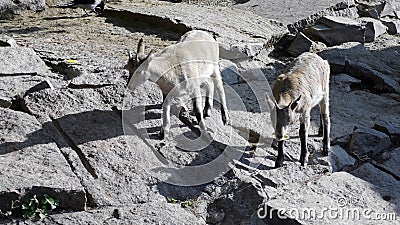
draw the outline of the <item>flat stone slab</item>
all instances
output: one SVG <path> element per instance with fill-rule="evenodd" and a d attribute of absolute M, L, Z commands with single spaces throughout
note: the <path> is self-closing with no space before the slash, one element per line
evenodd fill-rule
<path fill-rule="evenodd" d="M 104 207 L 99 209 L 93 209 L 81 212 L 65 212 L 67 213 L 49 215 L 43 220 L 34 222 L 32 221 L 6 220 L 3 224 L 11 225 L 20 222 L 24 222 L 24 224 L 82 224 L 124 224 L 129 225 L 158 224 L 187 224 L 189 220 L 191 224 L 199 225 L 200 224 L 206 224 L 204 220 L 200 217 L 197 217 L 187 209 L 183 208 L 180 204 L 167 203 L 165 199 L 161 197 L 159 201 L 151 203 L 138 204 L 127 206 Z"/>
<path fill-rule="evenodd" d="M 306 181 L 315 179 L 329 172 L 328 167 L 320 165 L 310 165 L 306 167 L 301 167 L 298 163 L 287 162 L 285 166 L 276 169 L 266 170 L 261 171 L 255 176 L 259 179 L 262 180 L 263 184 L 268 185 L 274 188 L 281 188 L 292 184 L 301 183 Z"/>
<path fill-rule="evenodd" d="M 349 69 L 349 64 L 354 65 L 353 68 L 358 65 L 367 65 L 371 69 L 379 72 L 397 81 L 399 78 L 397 77 L 395 68 L 391 67 L 392 63 L 390 61 L 393 56 L 392 55 L 388 55 L 383 52 L 377 54 L 366 49 L 365 46 L 360 43 L 356 42 L 350 42 L 337 46 L 331 47 L 318 54 L 324 59 L 327 60 L 331 66 L 331 72 L 340 74 L 344 72 Z"/>
<path fill-rule="evenodd" d="M 398 116 L 400 112 L 399 103 L 393 99 L 363 91 L 357 91 L 347 92 L 339 90 L 333 87 L 330 93 L 331 105 L 330 103 L 331 121 L 331 136 L 332 140 L 351 134 L 355 126 L 373 127 L 376 122 L 394 121 L 398 120 Z"/>
<path fill-rule="evenodd" d="M 400 34 L 400 20 L 394 20 L 388 19 L 384 18 L 386 19 L 381 19 L 381 21 L 387 28 L 387 30 L 388 34 L 393 35 Z"/>
<path fill-rule="evenodd" d="M 150 164 L 158 162 L 151 150 L 138 136 L 132 136 L 126 137 L 123 130 L 122 119 L 117 111 L 112 111 L 112 106 L 122 107 L 124 88 L 120 86 L 108 86 L 103 88 L 93 89 L 70 89 L 44 90 L 28 95 L 25 99 L 26 106 L 48 129 L 50 133 L 59 132 L 63 135 L 53 135 L 62 152 L 66 154 L 76 169 L 77 174 L 83 185 L 91 196 L 88 204 L 94 206 L 123 205 L 149 201 L 156 196 L 149 194 L 150 190 L 147 180 L 149 175 L 145 171 L 145 167 Z M 145 104 L 147 98 L 136 99 L 136 104 Z M 143 86 L 149 90 L 149 86 Z"/>
<path fill-rule="evenodd" d="M 346 172 L 340 172 L 334 173 L 328 176 L 322 176 L 320 179 L 311 181 L 295 189 L 283 191 L 281 195 L 267 201 L 266 206 L 258 212 L 265 217 L 264 221 L 268 224 L 371 224 L 376 224 L 377 220 L 381 224 L 392 224 L 398 222 L 397 213 L 398 209 L 396 203 L 399 197 L 399 182 L 389 175 L 376 169 L 370 164 L 365 164 L 353 173 L 357 174 L 355 176 Z M 377 216 L 383 216 L 392 218 L 393 219 L 379 220 Z M 391 200 L 386 200 L 388 194 Z"/>
<path fill-rule="evenodd" d="M 197 225 L 201 224 L 205 224 L 205 221 L 197 217 L 187 209 L 183 208 L 178 204 L 167 203 L 165 199 L 160 199 L 160 201 L 151 203 L 140 204 L 127 207 L 112 207 L 102 210 L 96 210 L 84 212 L 55 215 L 51 217 L 52 221 L 62 224 L 68 224 L 68 222 L 72 220 L 77 224 L 86 224 L 95 221 L 102 221 L 107 224 L 132 224 L 136 225 L 149 224 L 184 224 L 188 223 Z"/>
<path fill-rule="evenodd" d="M 398 43 L 400 43 L 400 35 L 395 35 L 383 34 L 376 39 L 373 43 L 369 43 L 365 45 L 365 46 L 374 57 L 376 62 L 382 65 L 378 67 L 380 68 L 388 70 L 386 71 L 378 69 L 377 70 L 385 74 L 392 74 L 393 79 L 399 81 L 399 77 L 393 74 L 397 73 L 394 71 L 400 71 L 400 62 L 396 58 L 398 54 Z M 377 62 L 376 59 L 380 59 Z M 381 63 L 383 60 L 384 64 Z M 365 56 L 369 58 L 366 54 Z M 364 59 L 364 53 L 363 56 Z"/>
<path fill-rule="evenodd" d="M 127 19 L 141 20 L 143 22 L 149 22 L 162 27 L 178 31 L 184 33 L 192 29 L 201 29 L 216 34 L 217 40 L 229 46 L 233 46 L 239 43 L 256 43 L 273 44 L 288 31 L 284 25 L 276 21 L 264 18 L 253 13 L 236 9 L 223 7 L 199 7 L 195 5 L 187 4 L 168 4 L 164 3 L 152 4 L 129 4 L 113 5 L 114 12 L 105 10 L 106 15 L 111 15 L 116 12 L 128 14 Z M 221 18 L 227 18 L 222 21 Z"/>
<path fill-rule="evenodd" d="M 400 121 L 398 120 L 393 120 L 395 121 L 379 122 L 374 125 L 374 129 L 375 129 L 388 135 L 391 137 L 393 143 L 400 140 L 396 140 L 400 138 Z"/>
<path fill-rule="evenodd" d="M 50 70 L 48 68 L 39 56 L 35 53 L 33 49 L 24 47 L 5 47 L 0 49 L 0 76 L 4 76 L 6 75 L 10 76 L 15 75 L 32 75 L 45 74 Z"/>
<path fill-rule="evenodd" d="M 338 145 L 334 145 L 333 147 L 332 145 L 328 155 L 324 157 L 313 159 L 314 162 L 318 164 L 326 164 L 330 166 L 332 171 L 333 172 L 337 172 L 350 168 L 355 165 L 356 161 L 353 157 L 352 157 L 342 148 Z"/>
<path fill-rule="evenodd" d="M 58 199 L 62 208 L 72 210 L 81 210 L 85 209 L 86 199 L 86 194 L 84 189 L 61 153 L 56 144 L 48 135 L 36 118 L 25 113 L 0 108 L 0 113 L 2 117 L 0 124 L 0 208 L 3 212 L 9 209 L 13 200 L 19 200 L 23 201 L 35 194 L 39 196 L 44 194 L 48 194 L 56 199 Z"/>
<path fill-rule="evenodd" d="M 41 89 L 51 88 L 51 85 L 44 85 L 45 83 L 49 84 L 49 81 L 46 81 L 45 78 L 40 76 L 23 75 L 21 76 L 3 76 L 5 77 L 0 76 L 0 99 L 4 99 L 4 101 L 8 100 L 11 104 L 11 100 L 18 98 L 22 98 L 30 90 L 30 92 L 34 92 Z"/>
<path fill-rule="evenodd" d="M 391 146 L 391 141 L 389 136 L 384 133 L 378 131 L 373 129 L 364 127 L 356 128 L 353 133 L 351 138 L 349 147 L 351 151 L 357 155 L 361 156 L 369 154 L 369 155 L 373 155 L 387 149 Z"/>
<path fill-rule="evenodd" d="M 398 178 L 400 178 L 400 148 L 396 148 L 389 152 L 385 152 L 380 156 L 379 157 L 379 162 L 376 164 L 378 165 L 390 172 Z"/>
<path fill-rule="evenodd" d="M 314 21 L 320 17 L 326 15 L 335 15 L 335 11 L 341 10 L 345 10 L 350 7 L 355 5 L 354 1 L 347 1 L 339 0 L 331 1 L 327 0 L 319 1 L 287 1 L 257 0 L 251 0 L 243 4 L 239 4 L 235 6 L 238 8 L 245 9 L 255 12 L 255 13 L 264 17 L 274 19 L 282 22 L 286 25 L 290 25 L 294 28 L 301 27 Z"/>
<path fill-rule="evenodd" d="M 313 26 L 309 29 L 305 30 L 313 36 L 317 37 L 329 46 L 338 45 L 347 42 L 358 42 L 365 43 L 365 27 L 360 23 L 352 19 L 345 17 L 325 16 L 316 21 L 317 25 Z"/>

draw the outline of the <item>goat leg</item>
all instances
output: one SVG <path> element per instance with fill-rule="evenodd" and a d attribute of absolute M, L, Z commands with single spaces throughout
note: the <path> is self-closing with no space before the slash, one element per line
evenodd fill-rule
<path fill-rule="evenodd" d="M 282 140 L 280 141 L 278 141 L 278 154 L 277 158 L 275 162 L 275 168 L 281 167 L 283 166 L 284 158 L 284 141 Z"/>

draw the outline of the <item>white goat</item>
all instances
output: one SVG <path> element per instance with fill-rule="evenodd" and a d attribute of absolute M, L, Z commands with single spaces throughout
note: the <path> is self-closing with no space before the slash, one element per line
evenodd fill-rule
<path fill-rule="evenodd" d="M 283 165 L 284 157 L 283 151 L 284 141 L 290 137 L 286 133 L 288 125 L 293 123 L 296 119 L 296 114 L 300 116 L 300 129 L 299 134 L 301 142 L 301 147 L 300 164 L 304 166 L 307 150 L 307 145 L 308 131 L 310 123 L 310 110 L 319 103 L 320 115 L 320 126 L 319 135 L 323 134 L 323 152 L 326 156 L 330 148 L 330 140 L 329 136 L 330 130 L 329 105 L 329 84 L 330 68 L 328 62 L 317 55 L 313 53 L 303 53 L 292 62 L 278 78 L 274 83 L 272 90 L 273 97 L 266 95 L 270 108 L 272 124 L 274 125 L 276 139 L 278 140 L 278 156 L 274 167 L 280 167 Z"/>
<path fill-rule="evenodd" d="M 138 44 L 137 52 L 135 57 L 130 53 L 129 60 L 126 67 L 129 71 L 130 75 L 127 87 L 133 90 L 139 85 L 148 80 L 156 83 L 162 91 L 164 96 L 163 111 L 163 122 L 160 134 L 161 139 L 168 135 L 170 128 L 170 109 L 173 98 L 180 98 L 187 95 L 193 99 L 193 108 L 198 122 L 201 128 L 205 129 L 203 118 L 210 116 L 211 110 L 213 104 L 214 84 L 220 97 L 221 105 L 221 112 L 223 123 L 226 124 L 228 120 L 227 109 L 224 90 L 218 62 L 219 58 L 219 48 L 218 44 L 210 34 L 204 31 L 196 30 L 185 33 L 177 43 L 166 48 L 155 54 L 151 53 L 146 57 L 144 53 L 145 49 L 142 38 Z M 206 83 L 206 98 L 204 110 L 202 106 L 201 85 Z"/>

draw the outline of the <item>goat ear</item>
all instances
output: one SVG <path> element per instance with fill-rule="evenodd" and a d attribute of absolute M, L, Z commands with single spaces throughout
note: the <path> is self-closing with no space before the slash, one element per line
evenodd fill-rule
<path fill-rule="evenodd" d="M 301 94 L 295 101 L 290 104 L 290 106 L 291 110 L 295 110 L 298 105 L 300 98 L 301 100 Z"/>
<path fill-rule="evenodd" d="M 145 51 L 145 46 L 143 42 L 143 38 L 141 38 L 138 43 L 136 55 L 136 60 L 138 63 L 142 61 L 146 58 L 144 51 Z"/>
<path fill-rule="evenodd" d="M 143 41 L 144 43 L 143 38 L 141 38 L 138 43 L 137 50 L 137 54 L 144 54 L 145 47 Z"/>

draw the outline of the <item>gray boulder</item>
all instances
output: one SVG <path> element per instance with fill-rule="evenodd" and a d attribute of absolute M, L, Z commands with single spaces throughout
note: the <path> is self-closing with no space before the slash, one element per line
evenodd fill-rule
<path fill-rule="evenodd" d="M 48 72 L 49 70 L 48 68 L 41 58 L 35 53 L 33 49 L 24 47 L 10 47 L 6 48 L 0 48 L 0 76 L 25 75 L 38 75 L 38 74 L 42 75 Z"/>
<path fill-rule="evenodd" d="M 394 35 L 400 34 L 400 20 L 396 19 L 395 19 L 383 18 L 385 19 L 381 19 L 381 22 L 387 27 L 387 31 L 389 33 L 387 34 Z"/>
<path fill-rule="evenodd" d="M 192 29 L 199 29 L 206 30 L 212 33 L 218 34 L 216 38 L 219 43 L 222 43 L 222 47 L 228 50 L 233 50 L 234 52 L 251 50 L 249 54 L 256 54 L 261 44 L 265 46 L 270 46 L 274 43 L 287 32 L 287 28 L 283 24 L 273 20 L 264 18 L 253 13 L 231 8 L 217 7 L 213 8 L 205 7 L 200 7 L 190 4 L 180 4 L 178 8 L 175 4 L 157 4 L 150 7 L 142 5 L 110 11 L 110 13 L 115 13 L 122 12 L 133 20 L 148 18 L 147 21 L 153 21 L 155 27 L 161 24 L 168 24 L 171 28 L 176 28 L 175 32 L 184 33 Z M 251 48 L 243 47 L 243 43 L 256 43 L 248 45 Z M 229 20 L 222 20 L 219 18 L 229 18 Z M 227 59 L 232 58 L 225 58 L 222 52 L 221 57 Z M 178 22 L 179 26 L 176 25 Z"/>
<path fill-rule="evenodd" d="M 371 154 L 375 154 L 379 153 L 384 150 L 388 149 L 391 145 L 390 137 L 383 133 L 370 128 L 361 127 L 354 130 L 352 137 L 350 141 L 350 150 L 354 153 L 360 156 Z"/>
<path fill-rule="evenodd" d="M 370 191 L 373 191 L 377 194 L 374 196 L 379 196 L 378 198 L 374 198 L 369 191 L 366 191 L 360 196 L 359 200 L 366 199 L 375 200 L 377 204 L 387 204 L 387 209 L 386 207 L 382 207 L 375 212 L 383 212 L 387 213 L 393 210 L 398 211 L 397 203 L 400 199 L 400 181 L 393 176 L 387 173 L 376 167 L 370 163 L 366 163 L 350 173 L 355 176 L 369 183 Z M 393 221 L 388 220 L 388 224 L 392 224 Z M 393 170 L 397 168 L 396 166 L 390 169 Z M 398 171 L 395 173 L 398 174 Z M 367 206 L 370 208 L 370 205 Z"/>
<path fill-rule="evenodd" d="M 390 92 L 399 92 L 399 85 L 398 83 L 399 79 L 395 70 L 390 67 L 385 61 L 390 59 L 390 55 L 387 56 L 383 55 L 376 57 L 361 44 L 356 42 L 349 42 L 341 45 L 329 48 L 317 54 L 319 54 L 323 59 L 327 59 L 331 67 L 331 72 L 340 74 L 345 73 L 361 80 L 371 87 L 381 91 Z"/>
<path fill-rule="evenodd" d="M 339 88 L 346 92 L 350 92 L 352 88 L 352 86 L 361 86 L 361 80 L 353 77 L 349 75 L 345 74 L 339 74 L 331 77 L 331 82 L 333 82 L 337 88 Z"/>
<path fill-rule="evenodd" d="M 400 178 L 400 148 L 396 148 L 391 151 L 387 152 L 385 152 L 381 155 L 378 158 L 377 162 L 375 162 L 375 164 L 384 169 L 398 178 Z"/>
<path fill-rule="evenodd" d="M 12 17 L 18 14 L 21 14 L 22 11 L 29 10 L 35 12 L 44 10 L 46 5 L 45 0 L 22 0 L 18 1 L 6 0 L 0 0 L 0 19 L 3 19 Z"/>
<path fill-rule="evenodd" d="M 384 0 L 386 1 L 377 1 L 375 0 L 371 1 L 363 0 L 358 0 L 357 3 L 358 3 L 357 7 L 358 11 L 361 16 L 371 17 L 377 19 L 382 18 L 388 16 L 395 16 L 396 9 L 395 8 L 392 1 Z"/>
<path fill-rule="evenodd" d="M 374 125 L 374 129 L 384 133 L 390 136 L 391 140 L 393 144 L 399 144 L 400 142 L 400 121 L 398 120 L 394 121 L 383 121 L 379 122 Z"/>
<path fill-rule="evenodd" d="M 258 215 L 263 218 L 264 222 L 271 225 L 280 224 L 309 224 L 313 225 L 322 224 L 330 224 L 334 225 L 343 223 L 344 218 L 346 218 L 346 224 L 372 224 L 370 218 L 362 216 L 364 212 L 388 213 L 396 215 L 397 211 L 396 203 L 399 198 L 399 188 L 400 182 L 389 175 L 379 170 L 369 164 L 359 168 L 353 175 L 346 172 L 338 172 L 327 176 L 323 176 L 318 179 L 313 179 L 297 187 L 293 187 L 289 190 L 282 190 L 280 195 L 272 196 L 264 201 L 257 211 Z M 330 217 L 328 212 L 349 212 L 353 213 L 342 217 L 335 213 Z M 392 224 L 393 220 L 389 221 L 380 221 L 380 224 Z M 390 201 L 384 200 L 390 196 Z"/>
<path fill-rule="evenodd" d="M 358 16 L 354 0 L 347 1 L 339 0 L 321 0 L 316 4 L 309 2 L 287 1 L 283 2 L 279 2 L 260 0 L 250 0 L 243 4 L 234 5 L 238 8 L 253 11 L 257 14 L 269 19 L 275 19 L 282 22 L 286 25 L 291 33 L 297 33 L 301 31 L 305 28 L 315 23 L 316 20 L 324 16 L 330 15 L 333 16 L 341 16 L 355 18 Z"/>
<path fill-rule="evenodd" d="M 301 32 L 296 35 L 296 36 L 294 40 L 289 46 L 287 50 L 288 53 L 296 57 L 305 52 L 315 52 L 323 50 L 323 49 L 327 47 L 322 43 L 317 43 L 308 38 L 308 37 Z"/>
<path fill-rule="evenodd" d="M 287 187 L 294 184 L 303 182 L 314 179 L 324 174 L 328 173 L 328 168 L 323 165 L 309 165 L 305 168 L 301 168 L 297 163 L 289 162 L 284 165 L 286 166 L 271 170 L 264 170 L 260 171 L 255 175 L 252 176 L 258 179 L 262 180 L 263 184 L 274 188 L 280 188 Z"/>
<path fill-rule="evenodd" d="M 337 172 L 345 170 L 350 168 L 355 165 L 356 161 L 356 160 L 347 153 L 343 148 L 338 145 L 333 145 L 335 146 L 331 146 L 331 150 L 329 152 L 328 156 L 320 157 L 321 158 L 313 157 L 312 156 L 312 161 L 316 164 L 323 164 L 328 165 L 331 167 L 331 171 L 333 172 Z"/>
<path fill-rule="evenodd" d="M 22 202 L 36 194 L 40 198 L 43 194 L 47 194 L 60 201 L 60 207 L 70 210 L 85 210 L 87 197 L 85 191 L 76 175 L 72 171 L 68 161 L 65 159 L 57 145 L 41 124 L 36 119 L 36 118 L 25 113 L 0 108 L 0 112 L 2 116 L 2 120 L 0 120 L 0 180 L 0 210 L 4 212 L 10 209 L 12 201 L 18 200 Z"/>
<path fill-rule="evenodd" d="M 134 204 L 140 202 L 147 202 L 160 196 L 148 195 L 150 188 L 144 180 L 149 176 L 144 173 L 137 173 L 130 171 L 137 167 L 136 163 L 147 165 L 158 162 L 157 158 L 153 158 L 152 150 L 137 136 L 130 136 L 126 140 L 118 111 L 111 110 L 112 105 L 122 106 L 123 99 L 126 94 L 122 86 L 108 86 L 96 89 L 46 89 L 27 95 L 24 100 L 25 107 L 42 123 L 60 148 L 61 152 L 66 155 L 67 160 L 71 161 L 76 174 L 90 197 L 87 204 L 91 206 L 101 206 Z M 142 93 L 154 93 L 154 95 L 133 100 L 129 103 L 148 101 L 147 103 L 158 94 L 151 85 L 142 87 L 138 91 Z M 100 152 L 94 149 L 103 149 Z M 133 145 L 135 149 L 128 147 Z"/>
<path fill-rule="evenodd" d="M 14 105 L 13 107 L 19 107 L 19 102 L 25 95 L 48 88 L 52 88 L 51 79 L 47 79 L 41 76 L 24 75 L 20 76 L 0 76 L 0 107 L 9 108 L 13 103 L 18 105 Z"/>
<path fill-rule="evenodd" d="M 196 217 L 190 210 L 184 208 L 178 203 L 175 204 L 171 203 L 167 203 L 165 199 L 161 198 L 157 202 L 138 204 L 134 204 L 127 206 L 103 207 L 99 209 L 94 209 L 81 212 L 71 212 L 67 213 L 50 215 L 43 222 L 46 224 L 69 224 L 73 221 L 74 224 L 128 224 L 132 225 L 155 224 L 186 224 L 188 223 L 196 225 L 205 224 L 204 220 L 200 217 Z"/>
<path fill-rule="evenodd" d="M 348 61 L 346 65 L 345 72 L 363 81 L 368 87 L 381 91 L 385 92 L 389 92 L 400 93 L 400 86 L 398 82 L 390 77 L 382 73 L 372 69 L 370 65 L 360 62 L 356 62 Z"/>
<path fill-rule="evenodd" d="M 394 107 L 398 104 L 397 101 L 383 95 L 377 95 L 367 91 L 355 90 L 348 92 L 341 87 L 337 87 L 336 85 L 331 85 L 330 96 L 331 128 L 331 133 L 332 143 L 335 142 L 344 146 L 349 143 L 347 136 L 353 133 L 354 126 L 363 127 L 373 127 L 378 117 L 380 121 L 394 121 L 398 120 L 398 116 L 400 113 L 400 107 Z"/>
<path fill-rule="evenodd" d="M 365 32 L 365 42 L 372 42 L 379 36 L 387 32 L 387 27 L 380 21 L 376 19 L 364 17 L 362 17 L 357 20 L 364 24 L 366 29 Z"/>
<path fill-rule="evenodd" d="M 338 45 L 347 42 L 356 42 L 365 43 L 365 26 L 359 22 L 355 20 L 349 18 L 343 17 L 325 16 L 316 21 L 317 24 L 309 28 L 305 31 L 308 34 L 320 39 L 329 46 Z"/>
<path fill-rule="evenodd" d="M 336 146 L 332 146 L 328 156 L 329 161 L 332 167 L 332 171 L 335 172 L 341 171 L 342 170 L 346 168 L 354 166 L 356 162 L 356 160 L 347 153 L 344 149 L 337 145 Z"/>

